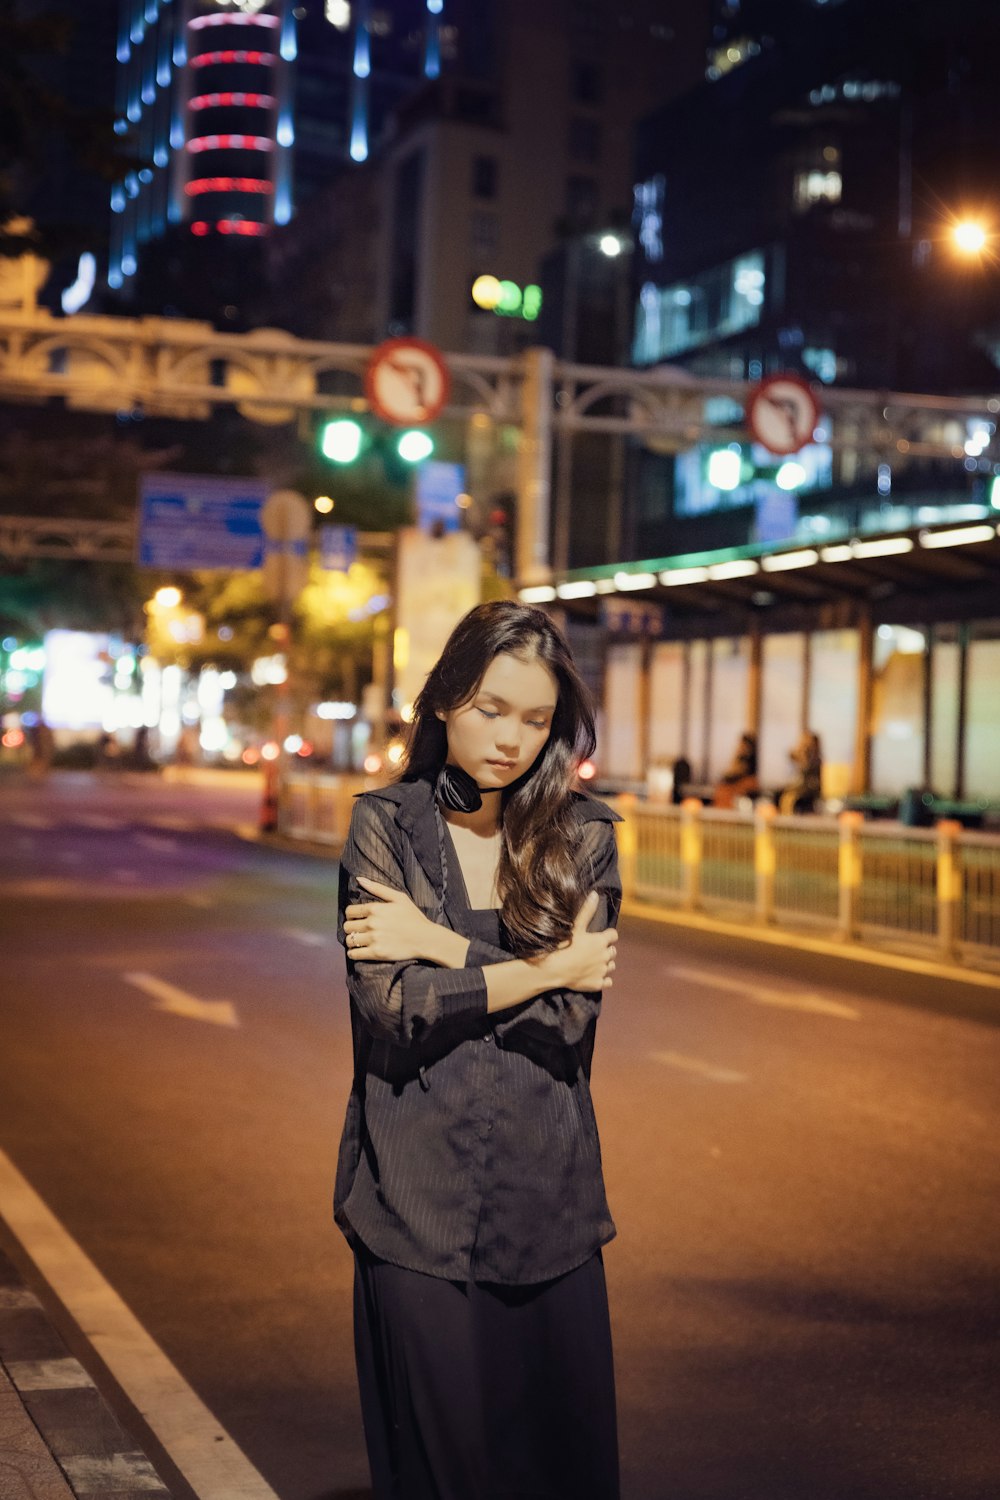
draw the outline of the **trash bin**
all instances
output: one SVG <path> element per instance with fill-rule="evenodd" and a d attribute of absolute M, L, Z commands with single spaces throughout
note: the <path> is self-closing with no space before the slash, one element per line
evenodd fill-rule
<path fill-rule="evenodd" d="M 907 827 L 931 827 L 935 820 L 933 804 L 935 799 L 933 792 L 926 788 L 910 787 L 902 796 L 899 807 L 899 819 Z"/>

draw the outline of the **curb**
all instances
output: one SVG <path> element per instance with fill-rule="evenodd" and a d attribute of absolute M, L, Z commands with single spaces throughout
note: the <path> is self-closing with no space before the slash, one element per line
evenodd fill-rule
<path fill-rule="evenodd" d="M 929 957 L 925 958 L 860 943 L 851 943 L 779 929 L 770 929 L 709 916 L 703 913 L 682 911 L 640 902 L 630 898 L 622 903 L 623 915 L 771 945 L 899 971 L 964 983 L 1000 992 L 1000 974 L 958 963 L 950 964 Z"/>

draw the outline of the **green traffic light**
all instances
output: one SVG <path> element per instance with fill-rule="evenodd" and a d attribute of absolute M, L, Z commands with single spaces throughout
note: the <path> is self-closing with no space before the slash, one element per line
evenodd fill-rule
<path fill-rule="evenodd" d="M 412 429 L 402 433 L 397 442 L 397 451 L 401 459 L 408 463 L 418 463 L 430 457 L 434 451 L 434 443 L 430 436 L 424 431 L 420 429 Z"/>
<path fill-rule="evenodd" d="M 338 464 L 350 464 L 357 459 L 361 451 L 363 432 L 360 424 L 353 420 L 344 418 L 328 422 L 323 429 L 321 436 L 321 449 L 325 457 Z"/>

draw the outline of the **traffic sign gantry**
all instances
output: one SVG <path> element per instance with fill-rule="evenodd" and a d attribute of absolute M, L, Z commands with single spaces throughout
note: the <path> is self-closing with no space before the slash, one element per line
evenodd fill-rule
<path fill-rule="evenodd" d="M 385 341 L 375 349 L 365 372 L 365 392 L 372 409 L 383 421 L 396 426 L 416 426 L 434 421 L 446 406 L 450 392 L 450 376 L 443 354 L 434 345 L 416 338 L 398 338 Z"/>
<path fill-rule="evenodd" d="M 811 440 L 820 415 L 819 407 L 811 387 L 796 375 L 779 374 L 763 380 L 751 394 L 746 410 L 747 423 L 755 440 L 775 455 L 783 456 L 796 453 Z"/>

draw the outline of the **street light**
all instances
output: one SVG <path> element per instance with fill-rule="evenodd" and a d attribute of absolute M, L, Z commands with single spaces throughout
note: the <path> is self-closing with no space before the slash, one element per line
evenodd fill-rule
<path fill-rule="evenodd" d="M 174 609 L 180 605 L 182 598 L 180 589 L 173 586 L 165 586 L 156 590 L 153 599 L 154 604 L 163 609 Z"/>
<path fill-rule="evenodd" d="M 981 222 L 971 219 L 965 219 L 956 223 L 952 229 L 952 239 L 957 249 L 964 255 L 973 256 L 979 255 L 986 246 L 988 237 L 986 228 Z"/>

